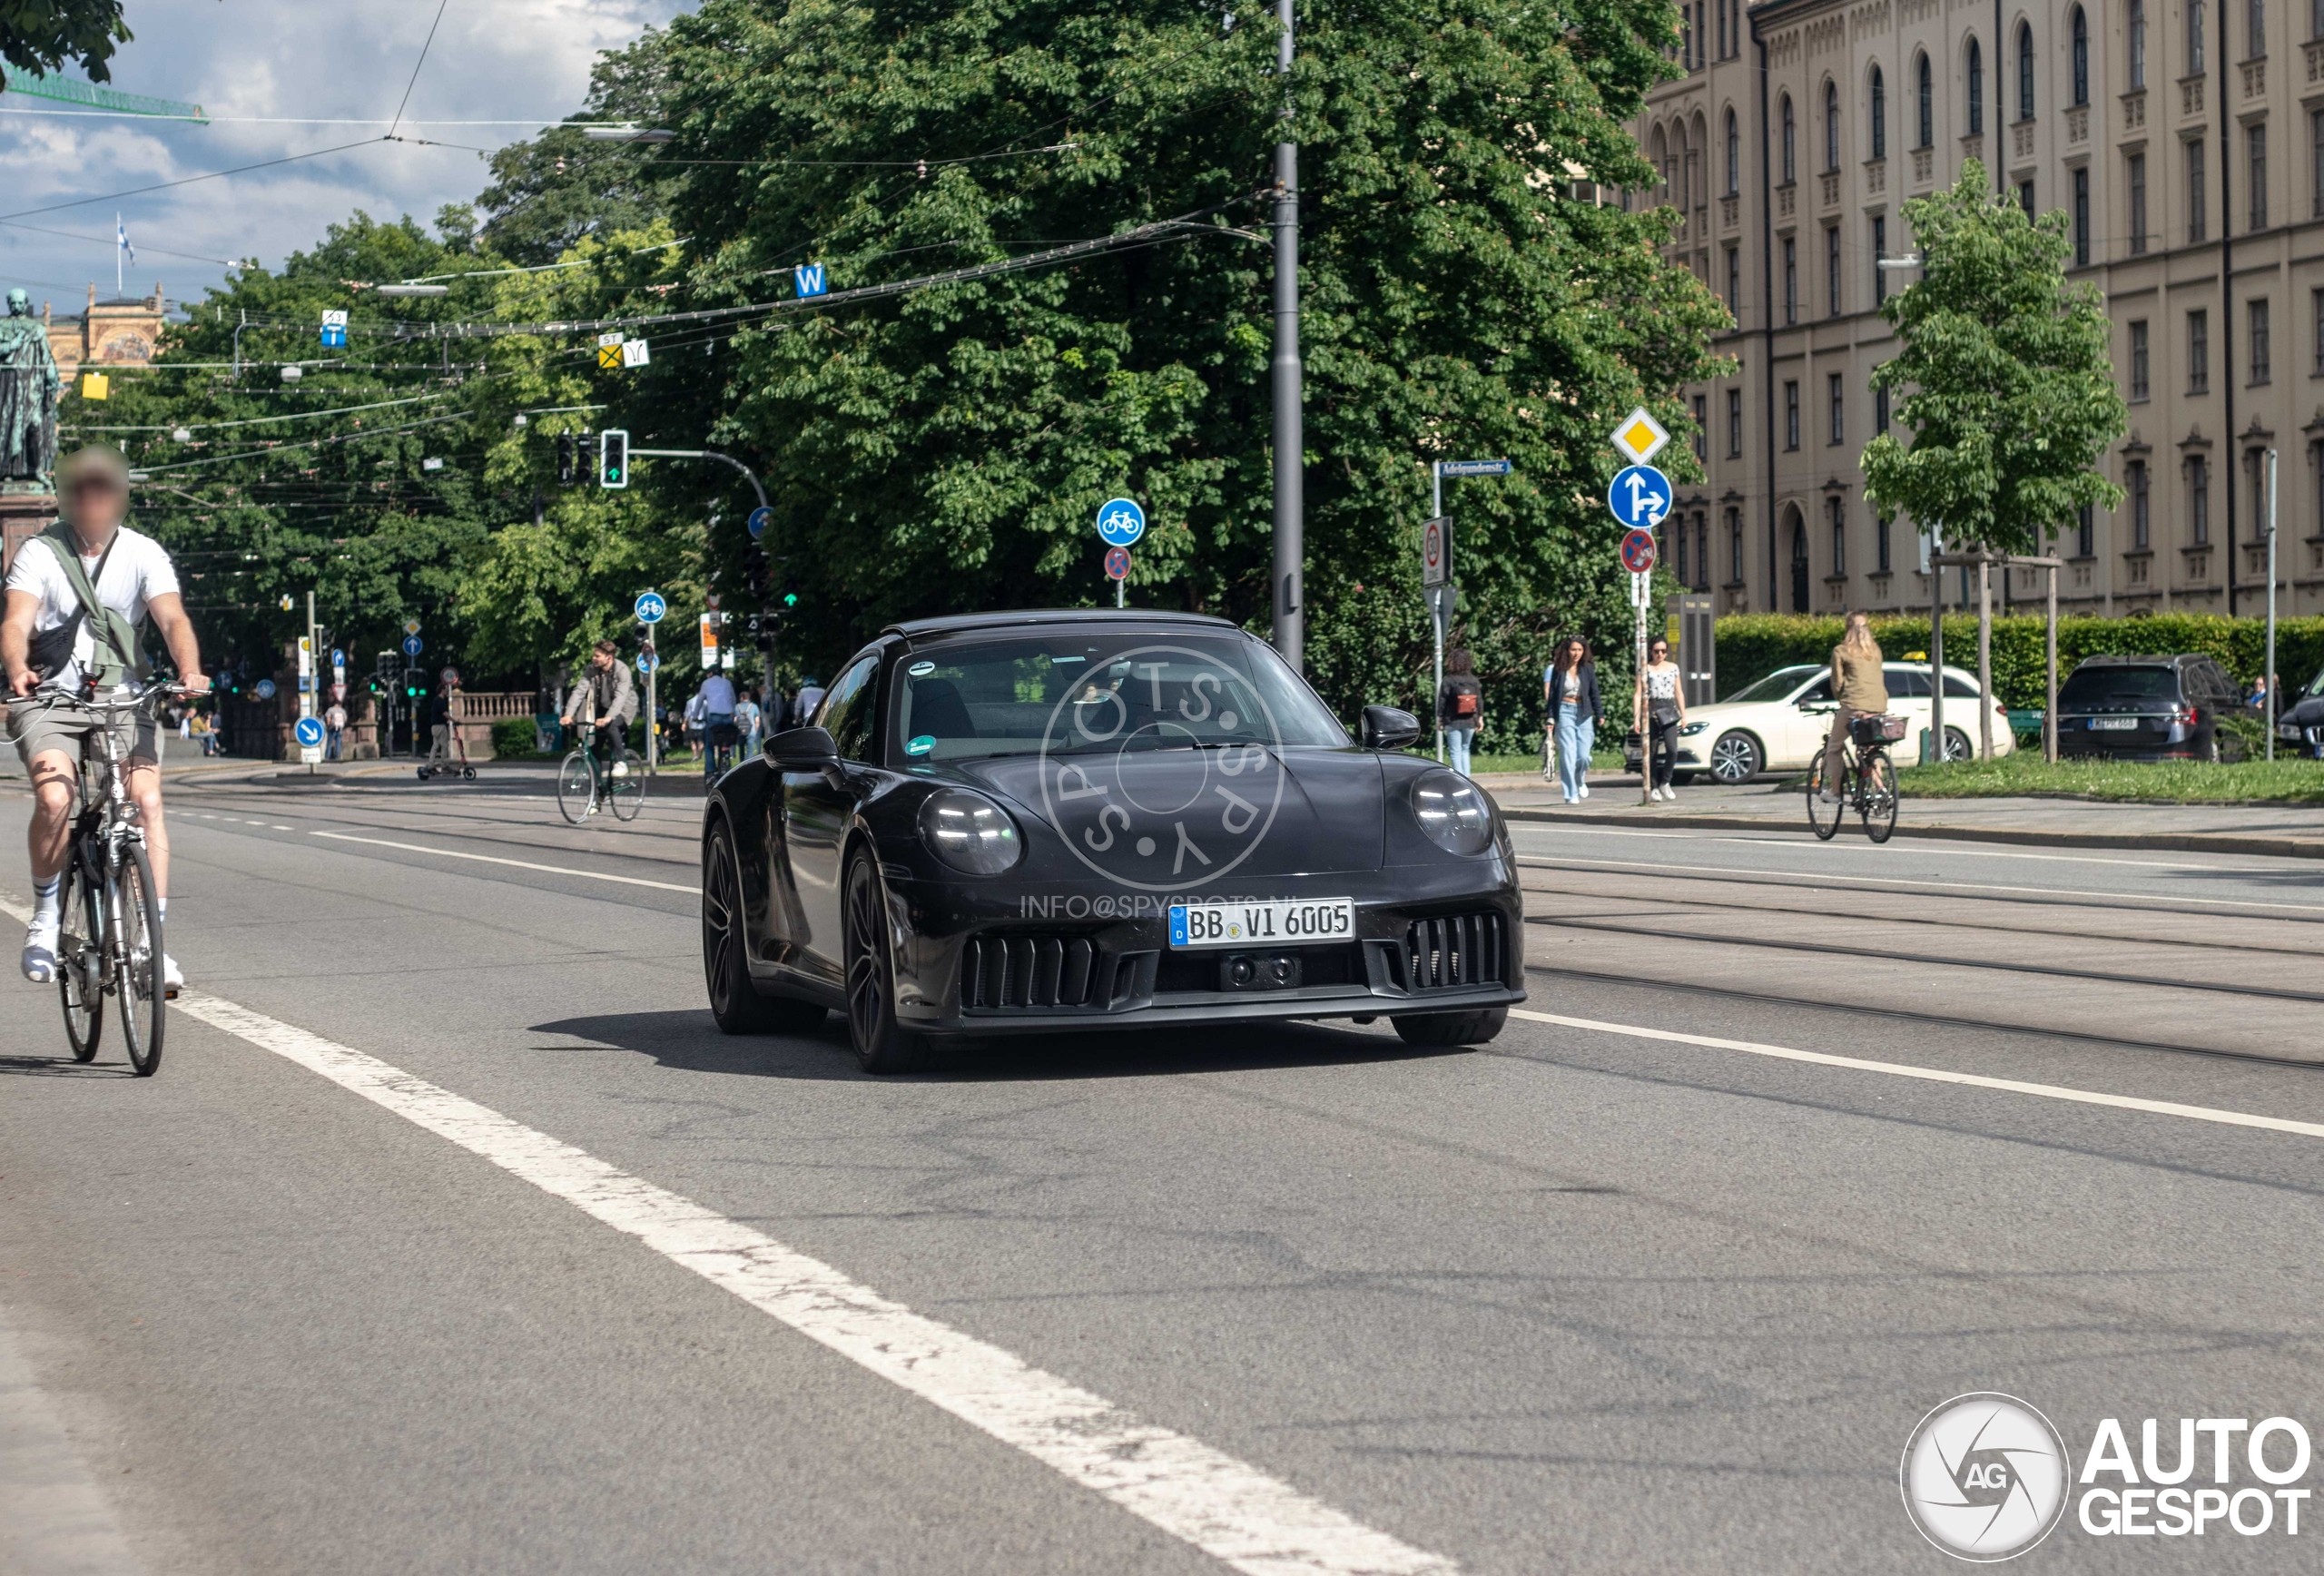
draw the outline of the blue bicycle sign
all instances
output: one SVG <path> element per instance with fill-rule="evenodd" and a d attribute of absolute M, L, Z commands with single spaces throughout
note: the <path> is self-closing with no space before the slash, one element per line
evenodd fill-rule
<path fill-rule="evenodd" d="M 662 621 L 666 615 L 667 607 L 665 600 L 658 592 L 649 590 L 639 595 L 635 603 L 634 613 L 636 621 L 650 625 Z"/>
<path fill-rule="evenodd" d="M 1141 507 L 1134 500 L 1118 497 L 1106 502 L 1098 512 L 1097 527 L 1101 538 L 1110 547 L 1127 547 L 1137 542 L 1146 528 L 1146 517 Z"/>

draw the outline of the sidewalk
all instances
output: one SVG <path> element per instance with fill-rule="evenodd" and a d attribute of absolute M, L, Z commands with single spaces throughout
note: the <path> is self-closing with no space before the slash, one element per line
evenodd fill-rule
<path fill-rule="evenodd" d="M 1943 839 L 2053 847 L 2171 851 L 2324 859 L 2324 810 L 2280 806 L 2142 805 L 2042 798 L 1913 800 L 1908 791 L 1900 810 L 1896 837 Z M 1596 772 L 1590 777 L 1591 798 L 1577 805 L 1565 805 L 1555 786 L 1531 773 L 1489 773 L 1478 779 L 1512 822 L 1746 831 L 1808 831 L 1802 792 L 1761 782 L 1733 787 L 1701 783 L 1680 790 L 1677 801 L 1641 805 L 1636 775 Z M 1862 837 L 1860 823 L 1853 816 L 1843 822 L 1843 836 Z"/>

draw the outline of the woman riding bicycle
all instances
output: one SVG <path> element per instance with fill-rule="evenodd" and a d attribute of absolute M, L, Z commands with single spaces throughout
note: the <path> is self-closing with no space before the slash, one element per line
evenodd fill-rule
<path fill-rule="evenodd" d="M 1883 652 L 1870 635 L 1867 616 L 1860 611 L 1846 615 L 1842 640 L 1831 652 L 1832 693 L 1837 705 L 1822 756 L 1819 798 L 1827 804 L 1841 803 L 1841 748 L 1856 716 L 1886 714 L 1889 702 L 1885 682 Z"/>

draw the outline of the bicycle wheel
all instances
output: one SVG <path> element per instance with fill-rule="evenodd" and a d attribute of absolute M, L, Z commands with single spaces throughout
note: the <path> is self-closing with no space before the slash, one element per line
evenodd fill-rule
<path fill-rule="evenodd" d="M 556 792 L 560 812 L 569 823 L 578 826 L 594 809 L 596 781 L 590 760 L 585 750 L 576 749 L 566 755 L 560 763 Z"/>
<path fill-rule="evenodd" d="M 1824 773 L 1823 760 L 1820 755 L 1810 767 L 1807 786 L 1807 813 L 1812 830 L 1819 840 L 1828 841 L 1835 835 L 1846 809 L 1850 773 L 1845 761 L 1836 791 L 1840 796 L 1840 803 L 1826 803 L 1822 794 Z"/>
<path fill-rule="evenodd" d="M 162 1056 L 165 1023 L 162 971 L 163 948 L 162 925 L 146 850 L 133 843 L 123 849 L 124 858 L 108 885 L 106 910 L 115 919 L 107 951 L 112 961 L 123 1036 L 133 1073 L 148 1078 L 157 1070 Z"/>
<path fill-rule="evenodd" d="M 1875 751 L 1863 763 L 1862 791 L 1859 803 L 1865 830 L 1874 843 L 1885 843 L 1893 833 L 1896 821 L 1899 796 L 1894 763 L 1884 751 Z"/>
<path fill-rule="evenodd" d="M 100 1044 L 104 1013 L 103 929 L 97 892 L 87 879 L 77 848 L 63 870 L 60 900 L 61 924 L 57 950 L 58 980 L 68 1039 L 75 1061 L 85 1063 L 94 1059 Z"/>
<path fill-rule="evenodd" d="M 625 822 L 635 821 L 642 810 L 648 782 L 640 764 L 631 759 L 616 763 L 620 769 L 610 778 L 607 793 L 608 804 L 616 819 Z"/>

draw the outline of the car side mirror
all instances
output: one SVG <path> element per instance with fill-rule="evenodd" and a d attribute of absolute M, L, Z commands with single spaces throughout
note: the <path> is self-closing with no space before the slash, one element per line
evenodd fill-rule
<path fill-rule="evenodd" d="M 1363 710 L 1360 736 L 1364 747 L 1370 749 L 1403 749 L 1420 738 L 1422 728 L 1419 720 L 1411 713 L 1386 705 L 1368 705 Z"/>
<path fill-rule="evenodd" d="M 818 726 L 808 726 L 779 733 L 767 741 L 763 753 L 782 770 L 813 771 L 835 765 L 839 757 L 835 742 L 827 730 Z"/>

